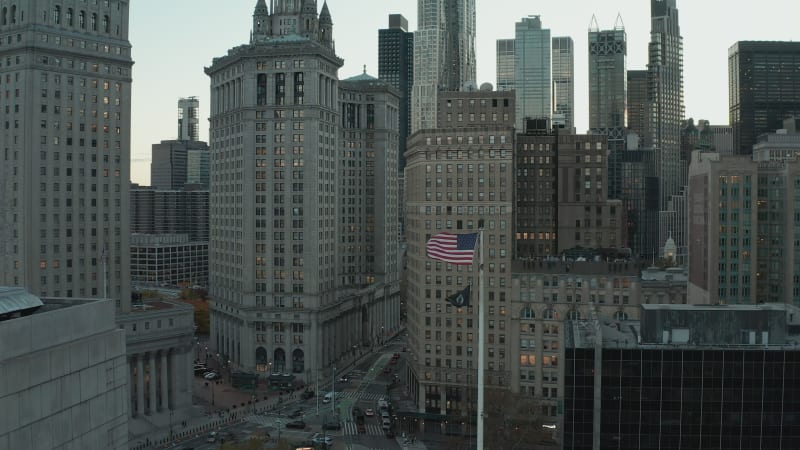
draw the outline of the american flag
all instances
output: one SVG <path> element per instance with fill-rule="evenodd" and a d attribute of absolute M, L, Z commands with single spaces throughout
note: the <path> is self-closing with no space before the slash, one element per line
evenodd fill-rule
<path fill-rule="evenodd" d="M 457 265 L 472 265 L 476 246 L 478 238 L 478 233 L 462 234 L 440 233 L 431 237 L 426 244 L 427 256 L 433 259 Z"/>

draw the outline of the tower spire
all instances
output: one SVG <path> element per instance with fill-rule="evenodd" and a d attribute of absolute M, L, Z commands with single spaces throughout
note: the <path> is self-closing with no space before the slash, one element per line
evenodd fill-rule
<path fill-rule="evenodd" d="M 624 31 L 625 27 L 620 13 L 619 12 L 615 21 L 614 29 L 616 30 L 620 30 Z"/>
<path fill-rule="evenodd" d="M 598 32 L 599 30 L 599 26 L 595 14 L 593 14 L 590 21 L 589 30 L 591 32 Z"/>

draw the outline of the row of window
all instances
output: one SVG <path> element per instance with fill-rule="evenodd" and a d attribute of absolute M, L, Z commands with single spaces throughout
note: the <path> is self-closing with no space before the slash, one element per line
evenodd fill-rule
<path fill-rule="evenodd" d="M 65 25 L 71 27 L 76 26 L 83 30 L 88 29 L 92 31 L 101 31 L 107 34 L 111 34 L 111 23 L 110 16 L 106 14 L 101 17 L 96 13 L 88 13 L 84 10 L 75 11 L 73 8 L 69 7 L 63 10 L 63 24 L 62 21 L 62 9 L 61 5 L 55 5 L 50 15 L 47 10 L 42 10 L 41 21 L 46 24 L 50 23 L 54 25 Z M 0 14 L 0 23 L 6 26 L 6 8 Z M 115 34 L 119 36 L 120 30 L 118 24 L 115 29 Z M 108 0 L 105 0 L 105 6 L 108 7 Z"/>

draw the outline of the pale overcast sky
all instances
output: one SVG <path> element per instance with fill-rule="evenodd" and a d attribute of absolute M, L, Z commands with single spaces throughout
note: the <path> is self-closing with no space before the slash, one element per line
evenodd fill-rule
<path fill-rule="evenodd" d="M 201 140 L 208 138 L 209 82 L 203 70 L 215 56 L 222 56 L 232 47 L 248 42 L 256 0 L 137 0 L 131 2 L 130 39 L 133 46 L 132 179 L 139 184 L 149 185 L 151 144 L 177 137 L 177 101 L 179 97 L 197 96 L 201 103 Z M 684 85 L 687 117 L 705 118 L 716 124 L 728 124 L 728 101 L 727 50 L 737 40 L 800 40 L 800 0 L 733 1 L 729 0 L 678 0 L 681 30 L 684 40 Z M 587 30 L 594 13 L 601 29 L 613 28 L 617 13 L 621 14 L 627 32 L 628 46 L 628 69 L 645 69 L 650 25 L 648 0 L 564 0 L 552 1 L 522 0 L 477 0 L 477 81 L 495 83 L 495 40 L 502 38 L 513 38 L 514 23 L 524 16 L 540 14 L 544 28 L 550 28 L 552 36 L 571 36 L 575 42 L 576 124 L 580 133 L 588 126 Z M 369 74 L 377 76 L 378 29 L 388 27 L 388 14 L 401 13 L 409 20 L 409 32 L 416 29 L 416 0 L 328 0 L 333 21 L 336 52 L 346 62 L 339 73 L 340 79 L 361 73 L 365 64 Z"/>

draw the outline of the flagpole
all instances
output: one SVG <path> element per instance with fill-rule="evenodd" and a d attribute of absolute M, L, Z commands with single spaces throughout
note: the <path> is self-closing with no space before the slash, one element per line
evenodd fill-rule
<path fill-rule="evenodd" d="M 477 385 L 478 393 L 478 403 L 477 407 L 478 411 L 477 420 L 477 450 L 483 450 L 484 446 L 484 378 L 485 356 L 485 303 L 484 294 L 485 288 L 484 265 L 484 248 L 483 229 L 479 229 L 479 249 L 480 253 L 479 260 L 479 276 L 478 280 L 479 294 L 478 311 L 479 315 L 478 364 L 478 381 Z"/>

